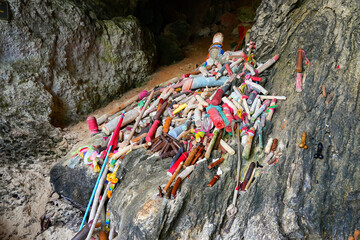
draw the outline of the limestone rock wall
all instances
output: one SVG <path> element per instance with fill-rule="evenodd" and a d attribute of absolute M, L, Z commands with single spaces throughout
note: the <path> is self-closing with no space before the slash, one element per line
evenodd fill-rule
<path fill-rule="evenodd" d="M 142 26 L 138 20 L 132 16 L 124 17 L 117 17 L 110 20 L 98 20 L 95 14 L 83 3 L 75 1 L 28 1 L 10 0 L 11 17 L 10 21 L 0 21 L 0 133 L 0 149 L 5 152 L 7 156 L 13 156 L 20 149 L 31 154 L 56 141 L 56 133 L 53 139 L 46 138 L 53 126 L 61 127 L 72 121 L 85 120 L 86 114 L 107 103 L 129 89 L 143 82 L 153 69 L 155 61 L 155 46 L 152 34 Z M 37 148 L 33 146 L 34 142 L 38 143 Z"/>
<path fill-rule="evenodd" d="M 266 166 L 257 173 L 255 181 L 248 191 L 241 193 L 237 201 L 238 211 L 234 218 L 227 217 L 226 210 L 232 201 L 237 160 L 236 155 L 229 157 L 221 166 L 223 173 L 217 183 L 211 189 L 207 185 L 215 174 L 215 170 L 208 170 L 207 165 L 210 161 L 199 163 L 192 174 L 182 183 L 180 192 L 174 201 L 159 197 L 157 187 L 166 185 L 168 178 L 166 174 L 171 159 L 162 159 L 153 155 L 145 155 L 145 150 L 132 151 L 124 159 L 117 175 L 119 181 L 108 205 L 111 212 L 111 220 L 115 225 L 121 239 L 346 239 L 356 228 L 360 229 L 360 157 L 359 140 L 360 128 L 359 95 L 360 73 L 359 22 L 360 18 L 358 2 L 325 0 L 319 1 L 279 1 L 271 0 L 262 2 L 258 10 L 250 38 L 257 43 L 256 59 L 263 63 L 277 53 L 281 57 L 274 66 L 262 74 L 264 87 L 274 94 L 287 96 L 287 100 L 278 104 L 271 123 L 267 123 L 264 133 L 264 143 L 270 137 L 279 139 L 279 146 L 283 154 L 275 166 Z M 296 55 L 298 47 L 303 48 L 311 63 L 311 66 L 304 66 L 305 84 L 302 93 L 295 92 L 295 73 Z M 308 150 L 300 149 L 298 145 L 303 131 L 308 135 L 307 142 Z M 313 159 L 319 141 L 324 145 L 323 159 Z M 334 98 L 327 104 L 322 94 L 322 85 L 325 85 L 327 95 L 334 92 Z M 67 169 L 58 165 L 53 168 L 59 174 Z M 256 161 L 253 153 L 249 161 L 244 161 L 244 168 L 251 161 Z M 79 198 L 79 204 L 86 206 L 85 198 Z"/>
<path fill-rule="evenodd" d="M 256 191 L 250 192 L 248 198 L 263 199 L 252 211 L 241 214 L 239 219 L 249 218 L 237 231 L 247 239 L 255 239 L 267 234 L 269 225 L 272 233 L 278 233 L 278 238 L 337 239 L 347 239 L 351 232 L 360 225 L 360 193 L 359 142 L 360 120 L 359 106 L 360 62 L 359 35 L 360 3 L 355 1 L 330 1 L 264 1 L 258 9 L 255 24 L 252 29 L 252 38 L 257 42 L 258 54 L 266 58 L 276 53 L 280 53 L 280 60 L 269 73 L 267 87 L 278 94 L 289 96 L 288 100 L 281 105 L 274 120 L 273 137 L 279 137 L 286 147 L 281 162 L 258 182 Z M 296 52 L 300 46 L 304 49 L 312 65 L 305 67 L 306 78 L 303 93 L 295 93 L 295 74 Z M 309 150 L 300 150 L 298 146 L 303 131 L 307 132 Z M 324 145 L 324 159 L 313 159 L 319 141 Z M 334 92 L 334 99 L 327 105 L 321 93 L 322 84 L 326 87 L 327 95 Z M 266 219 L 272 219 L 271 224 Z M 286 122 L 284 130 L 281 129 Z"/>
<path fill-rule="evenodd" d="M 157 195 L 157 186 L 161 183 L 166 185 L 164 160 L 157 160 L 153 157 L 148 159 L 134 157 L 130 164 L 125 160 L 120 182 L 110 202 L 110 208 L 122 239 L 334 239 L 346 239 L 355 229 L 360 227 L 360 162 L 359 135 L 360 131 L 359 92 L 360 77 L 359 14 L 360 4 L 355 1 L 334 1 L 330 0 L 316 1 L 273 1 L 263 1 L 258 10 L 250 38 L 257 43 L 256 57 L 264 62 L 275 54 L 280 54 L 280 59 L 273 67 L 262 74 L 266 88 L 276 95 L 284 95 L 288 97 L 287 101 L 281 102 L 275 112 L 272 122 L 267 128 L 264 141 L 270 137 L 278 138 L 283 154 L 276 166 L 266 166 L 248 191 L 240 195 L 237 204 L 239 210 L 234 220 L 226 216 L 226 208 L 231 204 L 236 166 L 236 157 L 231 157 L 224 162 L 223 175 L 213 188 L 208 188 L 207 184 L 215 173 L 210 171 L 200 163 L 190 177 L 184 181 L 181 192 L 175 200 L 160 199 Z M 299 47 L 303 48 L 312 66 L 304 66 L 306 77 L 302 93 L 295 93 L 295 77 L 296 52 Z M 298 148 L 303 130 L 308 134 L 307 144 L 310 148 L 306 150 Z M 324 159 L 313 159 L 319 141 L 324 145 Z M 327 105 L 320 89 L 325 84 L 327 95 L 334 92 L 334 98 Z M 249 160 L 254 161 L 254 156 Z"/>

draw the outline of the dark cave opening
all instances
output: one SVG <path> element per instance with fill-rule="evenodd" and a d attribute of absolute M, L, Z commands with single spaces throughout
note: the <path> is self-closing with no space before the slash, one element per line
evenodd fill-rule
<path fill-rule="evenodd" d="M 177 1 L 156 0 L 150 1 L 145 0 L 141 1 L 107 0 L 95 0 L 89 3 L 95 9 L 97 9 L 96 15 L 101 19 L 111 19 L 112 17 L 121 16 L 133 15 L 139 19 L 154 35 L 156 43 L 158 55 L 157 62 L 158 66 L 169 65 L 184 58 L 184 53 L 183 48 L 187 45 L 202 37 L 211 36 L 220 31 L 226 35 L 231 34 L 237 35 L 237 27 L 244 24 L 248 26 L 252 24 L 256 14 L 256 10 L 259 6 L 262 0 L 227 0 L 223 1 L 219 0 L 203 0 L 193 1 L 189 0 Z"/>
<path fill-rule="evenodd" d="M 130 15 L 134 16 L 140 21 L 142 25 L 149 29 L 153 34 L 157 51 L 156 67 L 173 64 L 181 60 L 185 57 L 185 48 L 203 37 L 212 37 L 216 32 L 221 32 L 226 36 L 232 35 L 236 41 L 230 43 L 233 49 L 238 43 L 239 35 L 238 26 L 245 26 L 250 29 L 256 15 L 256 11 L 262 0 L 213 0 L 209 1 L 205 0 L 191 1 L 192 0 L 174 1 L 156 0 L 150 1 L 146 0 L 138 1 L 112 0 L 95 0 L 85 1 L 75 0 L 78 4 L 86 9 L 85 13 L 89 15 L 91 12 L 95 13 L 98 19 L 103 20 L 108 20 L 117 17 L 126 17 Z M 54 100 L 50 117 L 52 126 L 63 128 L 72 122 L 67 115 L 67 110 L 62 100 L 53 94 Z M 94 109 L 103 105 L 98 103 L 94 103 Z M 244 41 L 240 49 L 244 46 Z"/>

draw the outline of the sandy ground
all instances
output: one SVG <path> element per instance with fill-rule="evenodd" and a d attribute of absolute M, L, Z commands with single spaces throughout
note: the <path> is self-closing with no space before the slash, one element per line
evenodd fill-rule
<path fill-rule="evenodd" d="M 55 153 L 50 156 L 42 156 L 38 159 L 34 160 L 22 159 L 10 166 L 5 164 L 0 163 L 0 176 L 1 186 L 7 186 L 0 189 L 0 239 L 10 239 L 14 240 L 27 239 L 71 239 L 77 230 L 83 216 L 82 212 L 73 206 L 65 199 L 53 192 L 50 182 L 49 174 L 51 167 L 65 155 L 73 145 L 89 136 L 87 121 L 83 121 L 59 131 L 63 136 L 63 141 L 52 151 Z M 195 64 L 201 64 L 206 58 L 212 38 L 208 37 L 198 40 L 193 44 L 186 47 L 186 58 L 175 64 L 168 66 L 160 67 L 155 73 L 150 76 L 151 80 L 139 88 L 133 89 L 123 95 L 118 99 L 113 101 L 106 106 L 88 115 L 100 116 L 108 112 L 125 100 L 133 96 L 138 94 L 145 89 L 148 90 L 159 84 L 168 80 L 174 77 L 180 77 L 184 74 L 190 72 L 195 68 Z M 51 225 L 47 230 L 41 232 L 41 223 L 40 218 L 43 216 L 50 219 Z M 236 36 L 225 37 L 224 50 L 230 50 L 230 43 L 236 41 Z"/>
<path fill-rule="evenodd" d="M 185 58 L 177 63 L 168 66 L 164 66 L 157 69 L 155 73 L 150 76 L 150 80 L 144 84 L 144 86 L 137 88 L 131 90 L 122 95 L 120 99 L 117 99 L 111 102 L 106 106 L 97 110 L 89 115 L 93 115 L 99 117 L 115 108 L 127 99 L 137 95 L 144 90 L 149 90 L 159 84 L 167 81 L 175 77 L 182 77 L 182 75 L 190 72 L 194 70 L 196 64 L 200 65 L 204 62 L 206 58 L 208 53 L 208 49 L 212 42 L 212 37 L 206 37 L 200 39 L 193 44 L 186 47 L 185 50 Z M 73 126 L 68 128 L 69 131 L 77 131 L 80 135 L 82 139 L 88 137 L 88 126 L 86 121 L 82 121 Z M 237 36 L 229 35 L 224 38 L 224 51 L 230 50 L 230 44 L 237 41 Z"/>

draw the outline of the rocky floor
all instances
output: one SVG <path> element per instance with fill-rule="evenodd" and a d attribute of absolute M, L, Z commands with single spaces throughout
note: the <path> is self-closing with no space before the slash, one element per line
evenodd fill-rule
<path fill-rule="evenodd" d="M 17 160 L 15 164 L 10 164 L 6 161 L 0 161 L 0 184 L 2 187 L 0 189 L 1 200 L 0 211 L 1 216 L 0 225 L 0 239 L 33 239 L 37 236 L 41 238 L 44 234 L 41 228 L 41 218 L 44 218 L 43 224 L 43 228 L 46 228 L 46 223 L 49 219 L 49 229 L 55 228 L 53 226 L 64 228 L 71 236 L 75 230 L 71 228 L 81 216 L 81 212 L 71 205 L 66 199 L 60 198 L 58 194 L 54 193 L 49 181 L 49 170 L 59 157 L 69 150 L 69 147 L 76 141 L 75 136 L 72 137 L 63 130 L 63 141 L 58 144 L 56 149 L 49 150 L 46 155 L 43 155 L 37 158 L 32 157 Z M 52 237 L 57 239 L 65 234 L 60 232 Z"/>

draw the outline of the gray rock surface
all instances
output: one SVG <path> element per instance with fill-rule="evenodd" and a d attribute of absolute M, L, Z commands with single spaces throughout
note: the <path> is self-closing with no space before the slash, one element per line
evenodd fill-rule
<path fill-rule="evenodd" d="M 10 21 L 0 21 L 0 112 L 0 148 L 7 158 L 14 158 L 20 148 L 28 154 L 32 155 L 51 144 L 61 140 L 54 134 L 50 133 L 54 126 L 62 127 L 69 122 L 85 118 L 86 114 L 120 96 L 121 93 L 142 83 L 154 68 L 155 47 L 152 34 L 141 25 L 137 19 L 131 16 L 125 17 L 117 17 L 110 20 L 98 20 L 95 14 L 82 3 L 71 1 L 23 1 L 9 0 L 12 16 Z M 50 138 L 46 135 L 55 135 Z"/>
<path fill-rule="evenodd" d="M 280 57 L 279 61 L 270 69 L 263 73 L 264 85 L 272 94 L 288 96 L 287 100 L 278 104 L 271 124 L 267 125 L 264 142 L 270 137 L 279 138 L 279 146 L 283 154 L 276 165 L 257 170 L 256 178 L 249 190 L 240 194 L 237 203 L 238 211 L 234 218 L 227 218 L 226 209 L 230 205 L 235 184 L 236 156 L 229 156 L 221 166 L 223 173 L 219 181 L 211 188 L 206 186 L 217 170 L 208 170 L 205 162 L 199 163 L 193 173 L 181 184 L 181 190 L 174 201 L 158 197 L 158 186 L 165 186 L 168 179 L 166 173 L 170 160 L 144 154 L 145 150 L 132 151 L 124 160 L 118 173 L 119 182 L 109 202 L 112 222 L 116 224 L 120 239 L 346 239 L 356 228 L 360 229 L 360 151 L 359 147 L 360 119 L 359 105 L 360 61 L 359 35 L 360 3 L 353 1 L 342 1 L 341 4 L 334 0 L 312 1 L 278 1 L 272 0 L 262 2 L 257 11 L 257 15 L 250 38 L 257 43 L 256 59 L 263 63 L 277 53 Z M 303 48 L 312 65 L 303 67 L 306 78 L 302 93 L 295 92 L 295 76 L 296 52 L 299 47 Z M 308 134 L 307 144 L 310 148 L 306 150 L 298 148 L 303 130 Z M 313 159 L 319 141 L 324 145 L 324 159 Z M 321 93 L 321 85 L 325 85 L 328 95 L 333 91 L 334 97 L 327 105 Z M 249 161 L 244 161 L 244 167 L 256 159 L 253 153 Z"/>
<path fill-rule="evenodd" d="M 359 34 L 359 2 L 343 1 L 340 6 L 337 1 L 293 1 L 263 1 L 258 9 L 251 39 L 257 42 L 257 59 L 264 61 L 276 54 L 280 54 L 280 59 L 273 68 L 263 73 L 266 88 L 273 94 L 287 96 L 288 100 L 280 103 L 274 114 L 269 137 L 278 138 L 283 155 L 275 166 L 266 166 L 258 175 L 255 182 L 247 192 L 241 194 L 237 202 L 239 209 L 234 221 L 226 217 L 226 208 L 231 203 L 234 184 L 235 158 L 231 157 L 225 161 L 221 178 L 212 189 L 205 186 L 214 175 L 200 163 L 191 176 L 183 182 L 180 194 L 175 200 L 160 199 L 157 195 L 157 185 L 167 183 L 165 175 L 167 169 L 162 160 L 140 158 L 133 163 L 135 169 L 128 169 L 125 161 L 126 176 L 121 181 L 110 202 L 113 219 L 118 225 L 120 239 L 346 239 L 356 228 L 360 229 L 360 189 L 359 146 L 360 120 L 359 105 L 360 61 Z M 311 66 L 304 66 L 306 78 L 302 93 L 295 93 L 295 76 L 296 52 L 299 47 L 303 48 L 311 62 Z M 324 83 L 328 95 L 333 91 L 335 95 L 330 103 L 326 105 L 321 93 L 321 87 Z M 313 159 L 319 141 L 324 145 L 324 159 Z M 303 130 L 308 134 L 307 142 L 309 149 L 305 150 L 298 147 Z"/>
<path fill-rule="evenodd" d="M 63 236 L 74 236 L 80 224 L 83 214 L 80 210 L 72 205 L 64 198 L 59 198 L 58 194 L 54 193 L 50 183 L 50 177 L 49 173 L 52 166 L 58 157 L 62 156 L 70 150 L 69 145 L 73 144 L 74 139 L 70 138 L 71 134 L 60 135 L 65 139 L 57 144 L 56 148 L 47 149 L 46 153 L 42 152 L 40 157 L 27 156 L 23 158 L 19 158 L 9 164 L 1 158 L 0 165 L 0 228 L 0 239 L 12 239 L 16 240 L 25 239 L 33 239 L 37 236 L 39 237 L 35 239 L 72 239 Z M 40 218 L 45 216 L 50 220 L 50 224 L 52 231 L 51 237 L 40 238 L 40 235 L 49 234 L 48 230 L 41 234 L 41 222 Z"/>
<path fill-rule="evenodd" d="M 359 137 L 360 126 L 359 101 L 360 68 L 359 49 L 359 2 L 344 1 L 340 4 L 335 1 L 319 1 L 315 3 L 308 1 L 263 1 L 258 9 L 255 24 L 252 29 L 252 39 L 256 41 L 259 50 L 258 55 L 266 59 L 278 52 L 281 60 L 268 73 L 266 87 L 276 94 L 288 96 L 288 100 L 281 104 L 275 115 L 272 137 L 278 137 L 284 145 L 284 154 L 277 166 L 272 168 L 259 179 L 257 188 L 249 193 L 245 200 L 263 199 L 254 206 L 254 211 L 246 211 L 238 216 L 245 225 L 237 228 L 237 233 L 248 239 L 258 239 L 265 235 L 276 234 L 279 239 L 289 238 L 294 239 L 346 239 L 354 229 L 360 227 L 360 210 Z M 303 92 L 295 94 L 295 75 L 296 52 L 299 47 L 303 48 L 312 65 L 305 67 L 306 78 Z M 321 94 L 321 88 L 324 83 L 328 96 L 331 92 L 335 93 L 333 100 L 327 105 Z M 303 131 L 307 132 L 308 150 L 299 149 L 298 145 Z M 324 159 L 313 159 L 319 141 L 324 145 Z M 270 231 L 262 226 L 270 226 Z M 286 127 L 281 128 L 286 121 Z"/>
<path fill-rule="evenodd" d="M 85 210 L 87 206 L 91 196 L 93 187 L 95 186 L 98 175 L 91 166 L 84 164 L 84 160 L 82 158 L 73 168 L 69 167 L 72 157 L 76 151 L 85 146 L 96 146 L 101 145 L 103 146 L 107 144 L 103 138 L 104 134 L 97 134 L 90 138 L 85 140 L 78 143 L 71 149 L 67 155 L 63 157 L 60 161 L 51 168 L 50 175 L 50 181 L 52 185 L 54 190 L 62 196 L 68 199 L 81 209 Z"/>
<path fill-rule="evenodd" d="M 216 173 L 216 169 L 210 170 L 208 168 L 209 161 L 199 163 L 191 175 L 182 182 L 181 189 L 175 200 L 158 197 L 158 186 L 164 188 L 169 178 L 166 173 L 172 158 L 162 159 L 155 155 L 145 155 L 145 150 L 140 150 L 125 156 L 118 173 L 119 183 L 112 196 L 109 203 L 109 208 L 111 212 L 111 220 L 117 224 L 120 239 L 210 239 L 215 236 L 220 232 L 226 209 L 232 198 L 233 188 L 236 184 L 232 180 L 236 173 L 236 158 L 232 157 L 228 158 L 221 166 L 223 173 L 219 181 L 210 189 L 207 185 Z"/>

